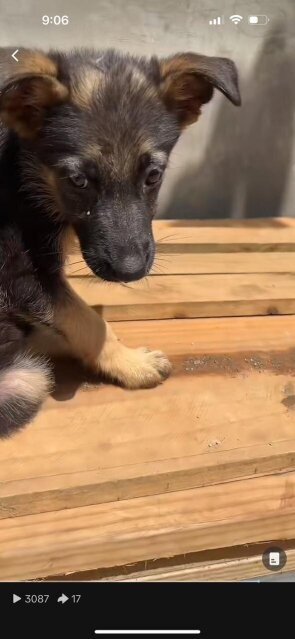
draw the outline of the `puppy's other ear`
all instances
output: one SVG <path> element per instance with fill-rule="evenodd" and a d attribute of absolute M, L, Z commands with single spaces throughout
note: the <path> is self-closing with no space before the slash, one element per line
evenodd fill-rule
<path fill-rule="evenodd" d="M 181 126 L 184 127 L 196 121 L 201 113 L 201 106 L 212 98 L 215 86 L 234 104 L 240 105 L 241 101 L 238 83 L 238 74 L 234 63 L 227 58 L 211 57 L 190 53 L 181 53 L 169 58 L 160 60 L 160 94 L 168 110 L 174 112 Z"/>
<path fill-rule="evenodd" d="M 3 84 L 0 90 L 0 117 L 7 126 L 17 132 L 21 137 L 30 138 L 35 136 L 41 127 L 46 110 L 51 107 L 67 100 L 69 91 L 57 78 L 58 71 L 56 63 L 39 51 L 25 51 L 20 60 L 17 67 L 12 70 L 10 65 Z"/>

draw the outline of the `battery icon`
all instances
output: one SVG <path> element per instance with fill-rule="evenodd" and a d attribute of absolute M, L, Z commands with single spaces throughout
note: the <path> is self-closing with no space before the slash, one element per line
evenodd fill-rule
<path fill-rule="evenodd" d="M 266 25 L 269 21 L 270 19 L 265 15 L 250 15 L 252 16 L 248 16 L 248 23 L 252 25 L 259 25 L 257 26 Z"/>

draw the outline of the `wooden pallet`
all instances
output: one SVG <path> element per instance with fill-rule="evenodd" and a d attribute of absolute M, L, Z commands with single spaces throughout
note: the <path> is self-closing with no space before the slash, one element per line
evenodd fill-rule
<path fill-rule="evenodd" d="M 81 372 L 67 368 L 59 373 L 56 390 L 30 428 L 0 445 L 0 580 L 33 579 L 75 573 L 91 578 L 186 579 L 248 578 L 265 573 L 260 554 L 267 544 L 275 542 L 286 548 L 289 569 L 295 566 L 295 222 L 291 219 L 243 221 L 155 222 L 159 258 L 154 273 L 147 280 L 123 287 L 101 283 L 77 263 L 79 256 L 72 256 L 67 267 L 72 286 L 91 304 L 112 321 L 120 338 L 131 347 L 143 345 L 164 350 L 173 362 L 173 376 L 155 390 L 127 391 L 111 385 L 83 386 Z"/>

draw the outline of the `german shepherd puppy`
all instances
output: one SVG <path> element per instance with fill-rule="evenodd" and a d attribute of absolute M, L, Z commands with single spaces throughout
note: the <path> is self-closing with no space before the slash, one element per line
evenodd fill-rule
<path fill-rule="evenodd" d="M 71 354 L 91 370 L 100 373 L 130 389 L 153 387 L 169 375 L 171 365 L 163 353 L 140 348 L 133 350 L 120 343 L 107 323 L 81 300 L 70 287 L 63 272 L 67 241 L 71 231 L 78 239 L 84 259 L 95 275 L 105 280 L 129 282 L 144 277 L 152 266 L 155 253 L 152 225 L 157 197 L 171 151 L 184 128 L 198 119 L 202 105 L 211 100 L 215 86 L 235 105 L 241 104 L 235 63 L 227 59 L 187 53 L 178 54 L 165 59 L 145 59 L 122 55 L 112 50 L 104 51 L 83 50 L 67 53 L 20 50 L 18 64 L 11 59 L 11 51 L 2 48 L 0 63 L 0 409 L 0 434 L 4 437 L 32 420 L 51 388 L 51 367 L 49 361 L 28 348 L 28 338 L 35 328 L 44 324 L 63 337 Z"/>

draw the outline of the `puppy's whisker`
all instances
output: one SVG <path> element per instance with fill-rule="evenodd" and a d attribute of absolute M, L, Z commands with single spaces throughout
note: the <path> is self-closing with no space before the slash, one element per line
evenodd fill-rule
<path fill-rule="evenodd" d="M 154 265 L 153 269 L 151 270 L 150 275 L 158 274 L 161 275 L 166 274 L 165 269 L 164 270 L 159 268 L 158 265 Z"/>
<path fill-rule="evenodd" d="M 80 259 L 82 260 L 80 260 L 73 262 L 66 262 L 66 266 L 74 266 L 79 264 L 83 264 L 84 262 L 84 260 Z M 84 266 L 86 267 L 85 263 Z"/>
<path fill-rule="evenodd" d="M 149 276 L 146 276 L 140 280 L 140 284 L 143 284 L 144 287 L 149 289 L 150 287 Z"/>
<path fill-rule="evenodd" d="M 156 264 L 165 262 L 163 263 L 171 263 L 171 259 L 166 259 L 166 256 L 164 257 L 157 255 L 154 262 Z"/>
<path fill-rule="evenodd" d="M 121 286 L 130 290 L 136 290 L 131 286 L 130 286 L 125 282 L 118 282 L 120 286 Z"/>
<path fill-rule="evenodd" d="M 82 271 L 86 271 L 84 270 L 88 268 L 87 267 L 85 264 L 85 266 L 81 267 L 83 268 L 77 269 L 71 273 L 71 276 L 75 275 L 80 272 Z"/>
<path fill-rule="evenodd" d="M 176 239 L 176 240 L 178 244 L 181 243 L 181 240 L 189 239 L 191 237 L 188 234 L 180 236 L 179 234 L 171 234 L 173 235 L 168 235 L 164 237 L 159 238 L 156 243 L 159 244 L 161 244 L 169 240 L 171 240 Z"/>
<path fill-rule="evenodd" d="M 177 242 L 177 236 L 175 235 L 171 236 L 168 236 L 163 238 L 159 238 L 156 243 L 158 245 L 160 245 L 168 243 L 168 241 L 172 241 L 174 238 Z"/>

